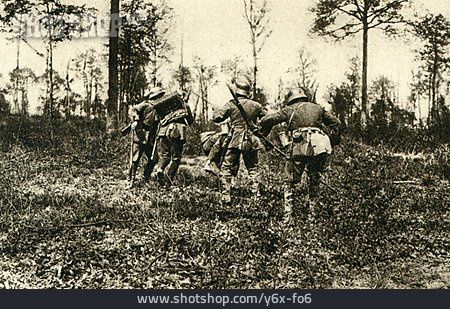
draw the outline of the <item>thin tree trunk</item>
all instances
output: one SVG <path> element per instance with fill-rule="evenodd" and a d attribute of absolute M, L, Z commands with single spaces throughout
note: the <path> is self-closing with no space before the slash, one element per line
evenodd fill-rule
<path fill-rule="evenodd" d="M 66 73 L 66 100 L 65 105 L 66 103 L 65 110 L 65 115 L 67 119 L 70 115 L 70 80 L 69 71 L 70 61 L 72 60 L 69 60 L 67 64 Z"/>
<path fill-rule="evenodd" d="M 52 37 L 50 37 L 49 40 L 49 89 L 49 99 L 50 115 L 50 119 L 53 119 L 54 102 L 53 73 L 53 46 Z"/>
<path fill-rule="evenodd" d="M 434 57 L 433 61 L 432 78 L 432 89 L 431 87 L 432 93 L 432 97 L 431 101 L 432 103 L 431 107 L 432 115 L 433 120 L 438 121 L 437 109 L 436 98 L 436 83 L 438 71 L 438 66 L 437 62 L 438 60 L 437 47 L 435 43 L 433 47 L 434 49 Z"/>
<path fill-rule="evenodd" d="M 429 127 L 432 123 L 432 87 L 432 75 L 430 75 L 429 83 L 428 96 L 428 112 L 427 123 Z"/>
<path fill-rule="evenodd" d="M 258 71 L 257 64 L 257 59 L 256 42 L 256 38 L 254 32 L 252 37 L 253 53 L 254 62 L 253 77 L 253 98 L 256 98 L 257 88 L 257 69 Z"/>
<path fill-rule="evenodd" d="M 119 35 L 118 31 L 111 30 L 110 36 L 109 41 L 109 59 L 108 63 L 109 67 L 109 87 L 108 91 L 107 112 L 107 126 L 108 130 L 112 130 L 116 129 L 117 125 L 118 92 L 118 57 L 119 39 Z M 120 0 L 111 0 L 111 7 L 110 11 L 111 15 L 111 29 L 114 27 L 114 23 L 117 19 L 119 15 Z"/>
<path fill-rule="evenodd" d="M 363 21 L 363 55 L 362 78 L 362 83 L 361 108 L 361 118 L 360 120 L 362 128 L 365 128 L 367 123 L 367 92 L 368 70 L 368 30 L 367 17 Z"/>

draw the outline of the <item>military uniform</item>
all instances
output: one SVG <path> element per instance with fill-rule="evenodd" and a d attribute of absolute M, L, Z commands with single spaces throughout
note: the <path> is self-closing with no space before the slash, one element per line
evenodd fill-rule
<path fill-rule="evenodd" d="M 155 143 L 158 124 L 158 118 L 150 101 L 146 101 L 131 107 L 129 114 L 133 122 L 137 122 L 136 127 L 134 131 L 132 151 L 132 164 L 129 173 L 130 186 L 135 178 L 137 169 L 141 158 L 144 152 L 147 158 L 147 162 L 144 169 L 144 179 L 148 181 L 155 165 L 156 157 L 153 153 L 154 143 Z"/>
<path fill-rule="evenodd" d="M 156 174 L 158 181 L 162 184 L 171 185 L 178 170 L 182 157 L 184 145 L 186 141 L 186 130 L 187 126 L 193 123 L 192 114 L 188 105 L 186 103 L 185 107 L 188 113 L 188 119 L 184 118 L 176 120 L 161 126 L 157 134 L 158 138 L 157 143 L 158 161 Z M 165 183 L 165 175 L 168 176 L 169 183 Z M 168 167 L 167 174 L 164 170 Z"/>
<path fill-rule="evenodd" d="M 129 179 L 130 183 L 129 188 L 133 186 L 134 181 L 139 163 L 142 156 L 145 153 L 147 160 L 144 170 L 144 180 L 148 181 L 154 168 L 157 157 L 154 152 L 154 148 L 156 140 L 156 136 L 158 128 L 159 120 L 158 116 L 153 106 L 153 101 L 159 98 L 166 93 L 157 87 L 151 90 L 147 100 L 129 108 L 129 116 L 132 122 L 133 137 L 132 152 L 132 161 L 129 173 Z"/>
<path fill-rule="evenodd" d="M 309 194 L 310 200 L 314 200 L 318 194 L 321 175 L 324 169 L 328 155 L 331 154 L 332 149 L 329 138 L 322 130 L 325 126 L 332 130 L 338 130 L 340 125 L 339 120 L 319 105 L 314 103 L 308 102 L 305 94 L 302 91 L 290 93 L 288 101 L 288 105 L 280 111 L 274 114 L 268 115 L 261 120 L 261 124 L 263 134 L 268 134 L 273 126 L 283 122 L 287 122 L 287 131 L 292 140 L 289 150 L 290 159 L 285 163 L 285 194 L 284 192 L 286 220 L 290 220 L 292 211 L 293 193 L 295 185 L 300 182 L 303 171 L 307 168 L 309 179 Z"/>
<path fill-rule="evenodd" d="M 252 191 L 257 195 L 260 181 L 258 171 L 258 151 L 265 148 L 261 142 L 249 129 L 241 113 L 234 103 L 231 101 L 226 103 L 224 107 L 217 113 L 213 116 L 213 121 L 217 123 L 223 122 L 229 118 L 231 127 L 231 138 L 225 154 L 221 174 L 220 172 L 222 187 L 222 200 L 227 203 L 231 202 L 231 187 L 232 177 L 237 176 L 239 168 L 240 158 L 242 154 L 244 163 L 248 171 L 252 184 Z M 249 120 L 255 123 L 259 119 L 266 115 L 266 113 L 261 104 L 246 97 L 249 92 L 249 85 L 236 84 L 236 91 L 239 101 L 247 115 Z"/>

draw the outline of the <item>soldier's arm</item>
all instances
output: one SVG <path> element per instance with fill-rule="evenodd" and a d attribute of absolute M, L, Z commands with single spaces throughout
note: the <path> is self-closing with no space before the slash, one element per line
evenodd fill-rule
<path fill-rule="evenodd" d="M 148 103 L 143 102 L 133 106 L 130 106 L 129 111 L 129 116 L 132 122 L 142 120 L 141 118 L 140 120 L 140 115 L 144 109 L 148 106 Z"/>
<path fill-rule="evenodd" d="M 272 127 L 280 123 L 288 121 L 288 117 L 286 112 L 283 109 L 282 111 L 271 114 L 269 114 L 263 117 L 260 122 L 261 129 L 261 133 L 265 135 L 266 136 L 269 134 L 272 129 Z"/>
<path fill-rule="evenodd" d="M 340 120 L 329 112 L 325 110 L 324 109 L 323 118 L 323 123 L 332 130 L 335 131 L 339 131 L 340 126 L 341 124 Z"/>
<path fill-rule="evenodd" d="M 231 111 L 229 104 L 230 103 L 226 103 L 224 107 L 216 112 L 214 112 L 213 118 L 213 122 L 218 123 L 222 122 L 228 118 L 230 117 Z"/>
<path fill-rule="evenodd" d="M 258 118 L 262 119 L 263 118 L 268 115 L 268 113 L 267 109 L 261 106 L 261 108 Z"/>

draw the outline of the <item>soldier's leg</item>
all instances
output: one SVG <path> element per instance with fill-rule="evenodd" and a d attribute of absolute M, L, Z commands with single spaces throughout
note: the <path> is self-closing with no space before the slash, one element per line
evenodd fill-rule
<path fill-rule="evenodd" d="M 213 162 L 217 164 L 218 160 L 220 160 L 220 156 L 222 147 L 223 140 L 223 136 L 220 136 L 217 140 L 213 145 L 208 156 L 208 161 Z"/>
<path fill-rule="evenodd" d="M 158 162 L 157 164 L 158 170 L 163 170 L 169 165 L 171 158 L 170 146 L 170 142 L 168 138 L 166 137 L 160 137 L 158 140 L 157 150 L 158 154 Z"/>
<path fill-rule="evenodd" d="M 184 140 L 172 140 L 171 146 L 172 148 L 172 157 L 170 165 L 168 169 L 168 175 L 172 182 L 177 172 L 181 162 L 183 152 Z"/>
<path fill-rule="evenodd" d="M 131 165 L 129 169 L 128 177 L 129 183 L 128 187 L 130 190 L 133 186 L 140 159 L 143 153 L 143 149 L 141 144 L 136 142 L 134 142 L 132 148 L 132 160 Z"/>
<path fill-rule="evenodd" d="M 146 155 L 147 159 L 147 162 L 144 169 L 144 180 L 147 181 L 148 181 L 154 168 L 156 160 L 155 159 L 157 158 L 152 158 L 153 153 L 154 141 L 153 143 L 149 143 L 146 145 L 145 146 L 144 151 Z"/>
<path fill-rule="evenodd" d="M 221 177 L 222 201 L 226 203 L 231 203 L 231 187 L 232 177 L 237 175 L 239 168 L 240 150 L 233 148 L 227 150 L 225 156 L 222 170 L 220 174 Z"/>
<path fill-rule="evenodd" d="M 164 183 L 164 171 L 165 169 L 169 164 L 171 160 L 171 151 L 170 147 L 171 147 L 170 143 L 169 138 L 164 136 L 165 137 L 162 137 L 158 138 L 157 143 L 158 163 L 157 164 L 156 177 L 159 183 L 162 184 Z"/>
<path fill-rule="evenodd" d="M 327 158 L 327 154 L 324 153 L 317 156 L 311 158 L 308 163 L 309 192 L 310 207 L 311 215 L 314 216 L 316 215 L 318 202 L 317 200 L 319 193 L 321 174 L 325 167 Z"/>
<path fill-rule="evenodd" d="M 308 163 L 309 189 L 309 195 L 311 199 L 316 199 L 319 193 L 321 174 L 324 170 L 326 165 L 327 158 L 327 154 L 324 153 L 317 156 L 311 158 Z"/>
<path fill-rule="evenodd" d="M 258 151 L 251 151 L 249 152 L 245 152 L 243 153 L 243 157 L 244 163 L 248 171 L 249 176 L 251 183 L 252 194 L 254 194 L 257 198 L 260 194 L 260 177 L 258 169 Z"/>
<path fill-rule="evenodd" d="M 132 148 L 133 146 L 132 153 L 132 161 L 131 166 L 129 170 L 129 180 L 131 181 L 135 179 L 136 173 L 139 163 L 141 157 L 143 152 L 142 145 L 136 142 L 134 142 Z"/>
<path fill-rule="evenodd" d="M 294 197 L 294 193 L 296 184 L 300 183 L 303 172 L 305 168 L 305 163 L 301 160 L 296 160 L 293 159 L 286 161 L 285 168 L 285 173 L 284 196 L 284 210 L 285 214 L 284 221 L 287 224 L 292 221 L 292 216 Z"/>

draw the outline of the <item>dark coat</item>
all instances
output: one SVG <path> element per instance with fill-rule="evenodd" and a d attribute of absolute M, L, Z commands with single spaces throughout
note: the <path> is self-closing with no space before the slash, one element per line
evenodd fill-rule
<path fill-rule="evenodd" d="M 226 103 L 222 109 L 215 113 L 213 120 L 216 124 L 222 122 L 229 118 L 232 132 L 233 133 L 228 149 L 235 148 L 242 150 L 255 150 L 262 149 L 262 145 L 259 139 L 252 133 L 250 131 L 241 113 L 234 103 L 231 101 Z M 262 105 L 255 101 L 240 96 L 239 101 L 250 120 L 255 124 L 256 124 L 258 120 L 266 115 L 266 112 Z"/>

